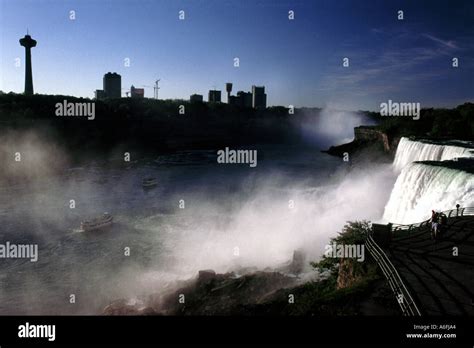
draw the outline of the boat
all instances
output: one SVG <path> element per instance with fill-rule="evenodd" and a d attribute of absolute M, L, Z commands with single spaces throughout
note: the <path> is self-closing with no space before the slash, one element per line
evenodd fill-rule
<path fill-rule="evenodd" d="M 113 221 L 113 217 L 109 214 L 108 213 L 104 213 L 103 215 L 92 219 L 81 222 L 81 230 L 84 231 L 90 231 L 102 229 L 106 227 L 111 225 Z"/>
<path fill-rule="evenodd" d="M 157 182 L 156 178 L 145 178 L 144 180 L 143 178 L 142 184 L 143 188 L 151 188 L 157 186 Z"/>

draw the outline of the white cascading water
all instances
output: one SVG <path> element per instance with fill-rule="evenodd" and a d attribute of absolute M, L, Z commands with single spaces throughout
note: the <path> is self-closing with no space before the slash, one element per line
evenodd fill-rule
<path fill-rule="evenodd" d="M 393 165 L 396 171 L 401 171 L 392 190 L 390 198 L 385 208 L 383 220 L 389 222 L 403 224 L 415 223 L 423 221 L 429 218 L 432 210 L 439 211 L 454 209 L 457 203 L 465 207 L 474 206 L 474 175 L 465 171 L 424 163 L 412 163 L 416 161 L 441 161 L 464 157 L 474 157 L 473 149 L 459 146 L 430 144 L 402 138 L 399 143 Z"/>
<path fill-rule="evenodd" d="M 430 218 L 431 210 L 440 211 L 455 209 L 456 203 L 464 207 L 470 207 L 474 206 L 474 175 L 463 171 L 435 165 L 431 165 L 420 163 L 412 163 L 403 169 L 397 179 L 384 213 L 384 220 L 395 223 L 406 224 L 420 222 Z"/>
<path fill-rule="evenodd" d="M 417 141 L 413 141 L 403 137 L 398 144 L 396 155 L 393 163 L 395 170 L 400 171 L 407 165 L 415 161 L 438 161 L 451 160 L 455 158 L 466 157 L 474 157 L 474 149 L 460 146 L 433 144 Z"/>

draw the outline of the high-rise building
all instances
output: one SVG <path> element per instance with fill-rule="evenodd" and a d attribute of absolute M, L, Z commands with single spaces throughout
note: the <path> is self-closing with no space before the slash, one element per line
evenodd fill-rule
<path fill-rule="evenodd" d="M 233 95 L 228 94 L 228 103 L 229 105 L 233 105 L 245 108 L 252 108 L 253 102 L 253 94 L 250 92 L 238 91 L 236 96 L 231 96 Z"/>
<path fill-rule="evenodd" d="M 144 98 L 144 89 L 142 88 L 136 88 L 132 85 L 130 90 L 130 94 L 132 98 Z"/>
<path fill-rule="evenodd" d="M 258 109 L 265 109 L 266 107 L 266 100 L 265 87 L 263 86 L 254 86 L 256 85 L 252 86 L 252 107 Z"/>
<path fill-rule="evenodd" d="M 21 46 L 25 47 L 25 88 L 24 93 L 28 95 L 32 95 L 34 93 L 33 88 L 32 68 L 31 57 L 31 48 L 36 47 L 37 41 L 31 38 L 31 36 L 27 34 L 25 37 L 19 40 Z"/>
<path fill-rule="evenodd" d="M 232 86 L 233 86 L 232 83 L 226 83 L 227 100 L 228 105 L 229 104 L 231 103 L 230 98 L 231 100 L 231 96 Z"/>
<path fill-rule="evenodd" d="M 104 99 L 106 98 L 105 91 L 103 90 L 96 90 L 95 93 L 95 99 L 99 100 Z"/>
<path fill-rule="evenodd" d="M 239 105 L 240 100 L 238 100 L 240 99 L 236 96 L 229 95 L 228 98 L 228 104 L 231 105 Z"/>
<path fill-rule="evenodd" d="M 208 102 L 212 103 L 216 103 L 221 102 L 221 91 L 219 90 L 210 90 L 209 93 L 208 98 Z"/>
<path fill-rule="evenodd" d="M 252 93 L 248 92 L 239 91 L 238 93 L 237 91 L 237 99 L 238 97 L 237 103 L 239 106 L 247 108 L 251 108 L 253 104 L 252 103 L 253 96 Z"/>
<path fill-rule="evenodd" d="M 190 96 L 190 102 L 192 103 L 203 102 L 203 95 L 195 94 L 194 94 Z"/>
<path fill-rule="evenodd" d="M 115 72 L 113 73 L 108 72 L 108 73 L 104 75 L 103 80 L 103 89 L 107 98 L 121 98 L 121 76 Z"/>

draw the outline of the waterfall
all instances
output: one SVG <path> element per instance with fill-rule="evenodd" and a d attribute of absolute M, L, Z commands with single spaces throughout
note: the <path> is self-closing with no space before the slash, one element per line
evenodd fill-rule
<path fill-rule="evenodd" d="M 410 140 L 404 137 L 400 140 L 393 164 L 394 170 L 400 172 L 393 188 L 384 212 L 383 220 L 387 222 L 406 224 L 420 222 L 430 218 L 431 210 L 442 211 L 454 209 L 457 203 L 464 207 L 474 206 L 474 175 L 465 171 L 442 166 L 441 162 L 437 165 L 426 161 L 442 161 L 465 157 L 474 157 L 474 149 L 469 147 L 457 146 L 460 142 L 453 145 L 436 144 Z"/>
<path fill-rule="evenodd" d="M 464 207 L 474 206 L 474 175 L 464 171 L 441 166 L 422 163 L 412 163 L 405 167 L 400 174 L 397 179 L 388 203 L 385 208 L 384 217 L 385 221 L 404 224 L 420 222 L 430 218 L 431 210 L 442 211 L 454 209 L 457 203 Z"/>
<path fill-rule="evenodd" d="M 474 157 L 474 149 L 466 147 L 449 145 L 435 144 L 417 141 L 413 141 L 403 137 L 398 144 L 397 150 L 393 164 L 396 170 L 400 171 L 409 164 L 415 161 L 424 161 L 428 160 L 435 161 L 442 161 L 462 157 Z"/>

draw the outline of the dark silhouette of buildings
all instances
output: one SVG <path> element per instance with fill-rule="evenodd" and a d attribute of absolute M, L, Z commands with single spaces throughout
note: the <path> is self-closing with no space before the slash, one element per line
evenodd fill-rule
<path fill-rule="evenodd" d="M 192 103 L 203 102 L 203 95 L 195 94 L 194 94 L 190 96 L 190 102 Z"/>
<path fill-rule="evenodd" d="M 227 103 L 230 104 L 230 100 L 232 88 L 232 83 L 226 83 L 227 100 Z"/>
<path fill-rule="evenodd" d="M 233 105 L 245 108 L 266 109 L 266 101 L 265 86 L 258 87 L 256 86 L 252 86 L 252 92 L 238 91 L 236 96 L 233 96 L 230 94 L 232 89 L 232 83 L 226 83 L 226 87 L 228 102 L 229 105 Z"/>
<path fill-rule="evenodd" d="M 242 107 L 251 108 L 252 106 L 252 93 L 248 92 L 239 91 L 237 94 L 239 105 Z"/>
<path fill-rule="evenodd" d="M 144 98 L 144 89 L 142 88 L 136 88 L 132 85 L 130 90 L 130 94 L 132 98 Z"/>
<path fill-rule="evenodd" d="M 103 76 L 103 87 L 105 94 L 107 98 L 121 98 L 121 75 L 120 75 L 116 73 L 111 73 L 109 72 Z"/>
<path fill-rule="evenodd" d="M 208 100 L 209 102 L 214 103 L 221 102 L 221 91 L 219 90 L 211 90 L 209 91 Z"/>
<path fill-rule="evenodd" d="M 228 95 L 228 104 L 231 105 L 237 105 L 239 104 L 238 99 L 238 97 L 236 96 Z"/>
<path fill-rule="evenodd" d="M 252 86 L 252 107 L 258 109 L 265 109 L 266 107 L 267 97 L 265 93 L 265 87 L 263 86 L 254 86 L 256 85 Z"/>
<path fill-rule="evenodd" d="M 37 41 L 31 38 L 31 36 L 27 34 L 25 37 L 19 40 L 21 46 L 25 47 L 25 89 L 24 93 L 28 95 L 32 95 L 34 93 L 33 86 L 32 72 L 31 53 L 31 48 L 36 47 Z"/>
<path fill-rule="evenodd" d="M 98 99 L 104 99 L 106 98 L 105 91 L 103 90 L 96 90 L 95 93 L 95 98 Z"/>
<path fill-rule="evenodd" d="M 252 93 L 249 92 L 239 91 L 236 96 L 228 96 L 229 102 L 227 102 L 231 105 L 233 105 L 245 108 L 252 108 Z"/>
<path fill-rule="evenodd" d="M 121 98 L 121 75 L 114 73 L 109 72 L 103 76 L 103 90 L 96 90 L 95 95 L 96 99 L 113 98 Z"/>

